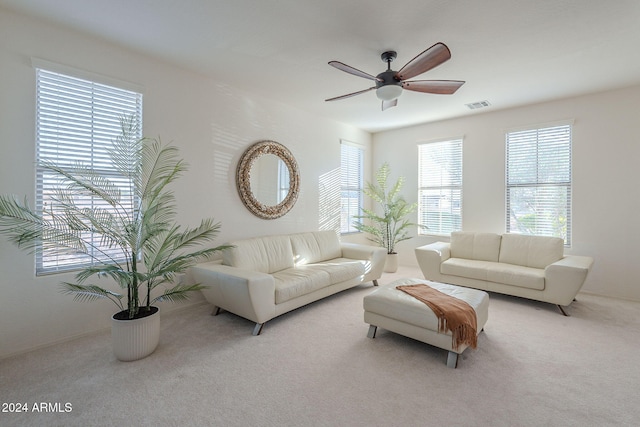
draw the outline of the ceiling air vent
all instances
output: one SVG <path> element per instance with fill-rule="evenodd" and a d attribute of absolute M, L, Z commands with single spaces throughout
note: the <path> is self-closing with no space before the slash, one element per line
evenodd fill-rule
<path fill-rule="evenodd" d="M 491 105 L 488 101 L 484 100 L 484 101 L 475 102 L 473 103 L 465 104 L 468 108 L 472 110 L 487 107 Z"/>

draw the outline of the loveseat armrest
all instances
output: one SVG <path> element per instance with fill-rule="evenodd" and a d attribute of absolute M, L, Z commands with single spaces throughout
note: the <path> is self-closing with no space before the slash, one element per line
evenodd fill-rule
<path fill-rule="evenodd" d="M 441 277 L 441 272 L 440 267 L 443 262 L 450 258 L 450 243 L 437 241 L 433 243 L 416 248 L 415 251 L 416 258 L 425 278 L 429 280 L 438 281 Z"/>
<path fill-rule="evenodd" d="M 593 264 L 593 258 L 585 256 L 568 255 L 549 265 L 545 269 L 545 298 L 550 302 L 561 305 L 569 305 L 573 300 L 583 285 Z"/>
<path fill-rule="evenodd" d="M 369 245 L 353 243 L 341 243 L 342 256 L 345 258 L 370 261 L 365 268 L 365 275 L 362 282 L 366 282 L 379 279 L 382 275 L 386 258 L 386 250 L 383 248 Z"/>
<path fill-rule="evenodd" d="M 249 270 L 213 263 L 202 263 L 190 268 L 194 280 L 208 287 L 201 291 L 208 302 L 213 305 L 258 323 L 263 323 L 275 317 L 275 280 L 272 275 L 256 271 Z"/>

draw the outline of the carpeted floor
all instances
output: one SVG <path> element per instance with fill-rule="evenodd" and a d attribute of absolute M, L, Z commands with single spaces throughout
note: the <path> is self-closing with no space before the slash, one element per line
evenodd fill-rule
<path fill-rule="evenodd" d="M 637 361 L 640 338 L 640 303 L 580 294 L 568 311 L 571 317 L 563 317 L 555 306 L 491 293 L 490 315 L 476 350 L 469 349 L 461 356 L 457 370 L 446 368 L 446 351 L 379 329 L 375 339 L 366 338 L 368 327 L 363 321 L 362 298 L 374 289 L 369 283 L 330 297 L 269 321 L 258 338 L 251 335 L 253 323 L 226 312 L 213 318 L 209 305 L 201 304 L 163 315 L 161 343 L 155 353 L 143 360 L 126 363 L 116 361 L 111 351 L 108 331 L 0 361 L 0 400 L 5 410 L 10 403 L 26 403 L 29 413 L 0 412 L 0 426 L 421 426 L 640 426 L 640 365 Z M 397 274 L 383 276 L 381 285 L 401 277 L 421 277 L 419 270 L 401 267 Z M 48 412 L 33 412 L 33 404 L 46 403 Z"/>

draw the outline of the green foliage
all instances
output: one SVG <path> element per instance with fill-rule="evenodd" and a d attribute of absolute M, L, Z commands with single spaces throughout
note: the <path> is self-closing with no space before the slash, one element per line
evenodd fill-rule
<path fill-rule="evenodd" d="M 390 188 L 387 182 L 390 174 L 390 166 L 385 162 L 376 173 L 375 183 L 367 182 L 364 189 L 363 193 L 379 204 L 382 211 L 381 214 L 369 209 L 362 209 L 363 214 L 355 217 L 363 221 L 354 221 L 354 227 L 359 231 L 370 234 L 369 240 L 386 249 L 388 254 L 396 253 L 395 248 L 397 243 L 412 238 L 408 234 L 410 227 L 421 227 L 405 218 L 417 208 L 417 203 L 409 204 L 399 193 L 404 183 L 404 177 L 400 177 Z"/>
<path fill-rule="evenodd" d="M 160 140 L 136 137 L 138 130 L 132 118 L 122 118 L 122 133 L 114 140 L 110 156 L 119 173 L 130 178 L 133 183 L 127 195 L 123 195 L 117 186 L 91 169 L 79 164 L 72 167 L 63 167 L 43 162 L 42 167 L 57 174 L 66 184 L 54 194 L 57 210 L 46 209 L 40 214 L 28 206 L 26 199 L 22 203 L 14 196 L 0 195 L 0 232 L 21 249 L 32 252 L 42 245 L 43 249 L 88 256 L 94 261 L 93 265 L 82 268 L 75 276 L 76 283 L 61 283 L 62 291 L 78 301 L 109 299 L 132 318 L 142 309 L 150 310 L 150 305 L 158 301 L 179 301 L 187 298 L 188 293 L 202 289 L 202 285 L 177 285 L 160 289 L 161 294 L 152 299 L 152 291 L 160 286 L 174 283 L 178 275 L 193 265 L 228 247 L 203 248 L 203 244 L 215 239 L 219 232 L 220 224 L 205 218 L 197 227 L 182 229 L 175 223 L 176 207 L 174 195 L 168 187 L 174 181 L 188 168 L 183 160 L 179 159 L 177 147 L 163 145 Z M 119 256 L 104 259 L 105 254 L 95 255 L 96 247 L 87 236 L 88 232 L 99 235 L 101 247 L 117 248 Z M 89 282 L 92 278 L 109 277 L 119 285 L 121 292 L 114 292 Z M 90 197 L 99 201 L 93 208 L 79 202 Z M 134 212 L 125 207 L 136 205 Z"/>

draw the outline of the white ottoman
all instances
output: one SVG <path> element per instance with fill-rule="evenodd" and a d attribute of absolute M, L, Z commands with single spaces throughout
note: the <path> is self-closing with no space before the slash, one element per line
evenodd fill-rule
<path fill-rule="evenodd" d="M 457 365 L 458 357 L 469 345 L 463 344 L 455 351 L 452 347 L 452 336 L 450 332 L 444 333 L 438 331 L 438 318 L 426 304 L 400 290 L 395 290 L 396 286 L 423 283 L 441 292 L 458 298 L 466 302 L 475 310 L 477 319 L 477 333 L 481 332 L 488 318 L 489 296 L 484 291 L 420 279 L 400 279 L 377 289 L 364 297 L 363 303 L 364 309 L 364 321 L 370 325 L 368 337 L 374 339 L 378 326 L 388 330 L 449 351 L 447 361 L 447 366 L 454 369 Z"/>

